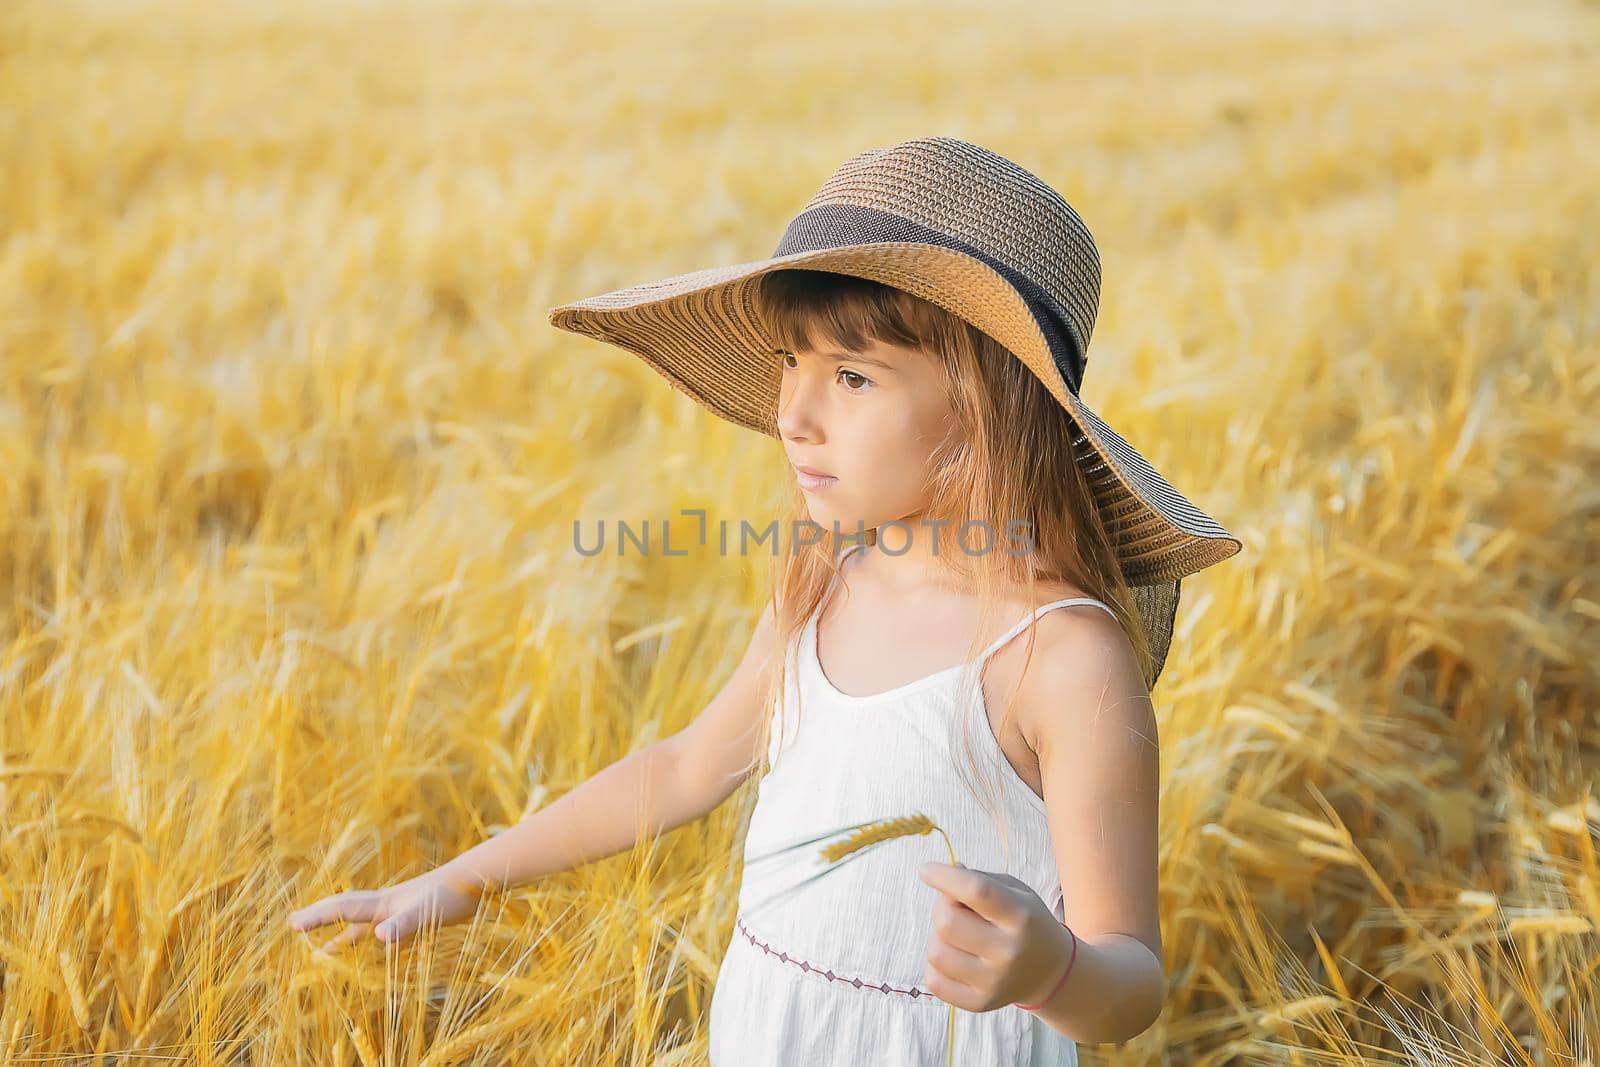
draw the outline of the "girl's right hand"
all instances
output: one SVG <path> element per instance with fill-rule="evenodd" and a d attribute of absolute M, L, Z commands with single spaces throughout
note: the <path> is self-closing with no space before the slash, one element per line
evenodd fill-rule
<path fill-rule="evenodd" d="M 475 912 L 482 890 L 466 877 L 441 867 L 403 883 L 379 890 L 353 890 L 331 895 L 288 915 L 291 928 L 304 932 L 341 920 L 348 924 L 340 933 L 319 947 L 318 953 L 329 953 L 348 943 L 358 941 L 370 931 L 382 942 L 393 945 L 403 942 L 425 923 L 436 922 L 442 927 L 469 917 Z"/>

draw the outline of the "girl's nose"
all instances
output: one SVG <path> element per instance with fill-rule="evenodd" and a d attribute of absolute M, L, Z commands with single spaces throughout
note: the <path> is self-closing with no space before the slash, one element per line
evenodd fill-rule
<path fill-rule="evenodd" d="M 787 439 L 816 441 L 822 438 L 822 426 L 821 411 L 823 394 L 818 383 L 806 381 L 803 375 L 791 372 L 791 376 L 780 387 L 777 423 L 781 434 Z"/>

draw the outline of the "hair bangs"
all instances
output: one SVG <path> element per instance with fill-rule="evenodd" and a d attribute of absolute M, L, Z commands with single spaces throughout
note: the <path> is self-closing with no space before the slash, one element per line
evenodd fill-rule
<path fill-rule="evenodd" d="M 790 352 L 833 348 L 860 353 L 876 342 L 911 348 L 927 348 L 936 338 L 937 322 L 931 306 L 901 289 L 858 276 L 808 269 L 781 269 L 762 275 L 756 288 L 755 304 L 775 344 Z"/>

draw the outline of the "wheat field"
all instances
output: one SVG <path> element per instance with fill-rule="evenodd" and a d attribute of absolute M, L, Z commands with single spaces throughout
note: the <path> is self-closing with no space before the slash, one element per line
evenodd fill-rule
<path fill-rule="evenodd" d="M 765 596 L 766 561 L 688 545 L 688 555 L 573 556 L 573 520 L 763 516 L 786 490 L 781 450 L 707 414 L 622 351 L 550 328 L 548 307 L 626 284 L 769 255 L 787 219 L 849 154 L 935 132 L 971 139 L 1023 163 L 1064 193 L 1094 229 L 1106 273 L 1083 396 L 1247 546 L 1186 584 L 1172 656 L 1155 694 L 1162 735 L 1162 908 L 1170 996 L 1160 1021 L 1131 1044 L 1083 1047 L 1084 1063 L 1589 1064 L 1600 1062 L 1600 269 L 1600 9 L 1594 3 L 1162 5 L 1123 9 L 1007 4 L 137 3 L 13 0 L 0 20 L 0 1063 L 427 1064 L 703 1063 L 708 1000 L 732 926 L 747 787 L 711 816 L 621 854 L 507 892 L 469 924 L 320 959 L 284 915 L 328 893 L 401 881 L 466 849 L 693 718 L 732 672 Z"/>

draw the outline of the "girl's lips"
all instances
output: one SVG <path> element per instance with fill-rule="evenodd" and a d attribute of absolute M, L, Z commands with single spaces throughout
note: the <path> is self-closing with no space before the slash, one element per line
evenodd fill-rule
<path fill-rule="evenodd" d="M 832 486 L 839 480 L 836 476 L 824 476 L 814 475 L 802 470 L 796 469 L 796 475 L 800 488 L 804 491 L 819 491 Z"/>

